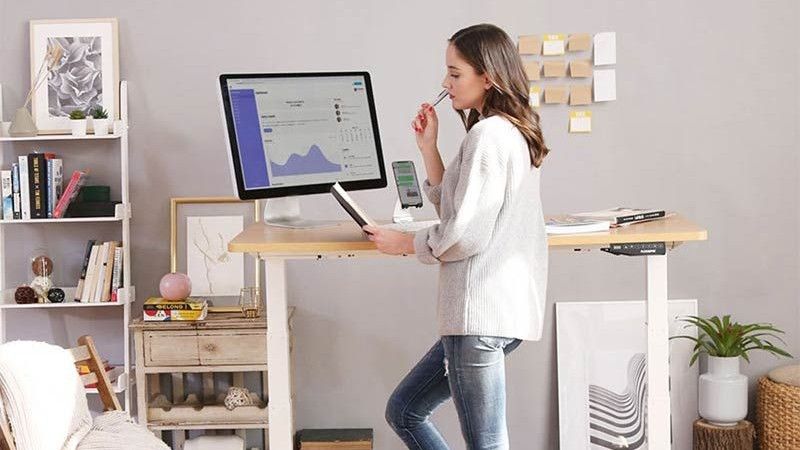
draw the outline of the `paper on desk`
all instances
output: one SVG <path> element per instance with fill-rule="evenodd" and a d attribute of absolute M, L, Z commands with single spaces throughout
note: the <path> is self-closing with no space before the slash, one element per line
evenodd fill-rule
<path fill-rule="evenodd" d="M 594 37 L 594 66 L 616 64 L 616 32 L 604 32 L 602 33 L 597 33 Z"/>
<path fill-rule="evenodd" d="M 615 69 L 601 69 L 597 70 L 594 70 L 594 101 L 596 102 L 611 101 L 616 100 L 616 88 Z"/>

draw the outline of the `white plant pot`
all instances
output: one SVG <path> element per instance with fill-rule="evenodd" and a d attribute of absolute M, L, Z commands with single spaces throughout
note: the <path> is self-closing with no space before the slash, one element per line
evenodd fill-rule
<path fill-rule="evenodd" d="M 95 136 L 104 136 L 108 135 L 109 129 L 109 119 L 94 119 L 93 117 L 92 122 Z"/>
<path fill-rule="evenodd" d="M 87 128 L 87 119 L 76 120 L 70 119 L 71 131 L 72 136 L 85 136 Z"/>
<path fill-rule="evenodd" d="M 699 377 L 699 413 L 702 418 L 715 425 L 722 426 L 733 426 L 746 417 L 747 411 L 748 378 L 739 372 L 739 357 L 718 357 L 708 356 L 708 371 Z"/>

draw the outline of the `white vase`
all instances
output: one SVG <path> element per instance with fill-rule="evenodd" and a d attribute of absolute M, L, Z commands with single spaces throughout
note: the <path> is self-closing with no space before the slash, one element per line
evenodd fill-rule
<path fill-rule="evenodd" d="M 739 357 L 718 357 L 708 356 L 708 371 L 699 377 L 699 413 L 702 418 L 715 425 L 722 426 L 734 426 L 747 415 L 747 408 L 748 378 L 739 372 Z"/>
<path fill-rule="evenodd" d="M 94 119 L 93 117 L 92 122 L 95 136 L 104 136 L 108 135 L 109 129 L 109 119 Z"/>
<path fill-rule="evenodd" d="M 70 122 L 72 136 L 85 136 L 87 128 L 87 120 L 83 119 L 79 120 L 71 119 Z"/>

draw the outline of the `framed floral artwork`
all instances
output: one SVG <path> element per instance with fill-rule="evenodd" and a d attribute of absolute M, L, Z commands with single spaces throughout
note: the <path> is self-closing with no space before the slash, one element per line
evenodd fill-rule
<path fill-rule="evenodd" d="M 119 71 L 118 22 L 116 18 L 99 19 L 49 20 L 30 20 L 31 80 L 41 80 L 34 90 L 31 100 L 32 115 L 40 134 L 70 133 L 69 114 L 75 110 L 82 110 L 88 115 L 93 108 L 100 107 L 106 110 L 110 119 L 117 119 L 119 115 Z M 49 69 L 43 63 L 48 50 L 54 47 L 60 47 L 62 57 Z M 48 70 L 47 76 L 38 77 L 39 72 Z"/>
<path fill-rule="evenodd" d="M 228 306 L 237 305 L 242 288 L 254 287 L 261 292 L 262 266 L 259 260 L 251 255 L 229 252 L 227 246 L 230 241 L 258 217 L 256 201 L 244 201 L 231 197 L 191 197 L 189 198 L 171 198 L 171 207 L 170 271 L 184 273 L 189 276 L 192 285 L 191 296 L 210 299 L 217 306 Z"/>

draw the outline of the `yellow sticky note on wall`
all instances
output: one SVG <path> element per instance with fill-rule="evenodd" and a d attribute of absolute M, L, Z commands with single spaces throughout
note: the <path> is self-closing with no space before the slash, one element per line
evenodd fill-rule
<path fill-rule="evenodd" d="M 540 66 L 538 61 L 524 61 L 524 68 L 527 75 L 528 80 L 535 81 L 540 79 Z"/>
<path fill-rule="evenodd" d="M 591 133 L 591 123 L 592 115 L 591 111 L 571 111 L 569 114 L 569 133 Z"/>
<path fill-rule="evenodd" d="M 544 77 L 551 77 L 549 78 L 558 77 L 562 77 L 566 76 L 567 65 L 565 61 L 561 60 L 556 61 L 544 61 Z"/>
<path fill-rule="evenodd" d="M 592 85 L 574 85 L 570 87 L 570 92 L 569 105 L 586 105 L 591 104 L 592 100 Z"/>
<path fill-rule="evenodd" d="M 587 33 L 581 33 L 579 34 L 571 34 L 568 38 L 568 51 L 585 51 L 591 49 L 591 35 Z"/>
<path fill-rule="evenodd" d="M 527 35 L 525 36 L 520 36 L 518 43 L 518 50 L 520 54 L 540 55 L 541 45 L 541 38 L 537 35 Z"/>
<path fill-rule="evenodd" d="M 570 76 L 573 78 L 580 78 L 591 77 L 592 73 L 592 68 L 590 60 L 574 60 L 569 63 L 570 67 Z"/>
<path fill-rule="evenodd" d="M 544 98 L 546 104 L 562 104 L 567 102 L 567 90 L 565 86 L 546 86 L 544 92 Z"/>
<path fill-rule="evenodd" d="M 565 34 L 547 34 L 543 36 L 543 55 L 547 56 L 564 55 L 565 51 Z"/>
<path fill-rule="evenodd" d="M 531 107 L 537 108 L 540 106 L 541 92 L 541 86 L 530 86 L 529 91 L 529 103 Z"/>

